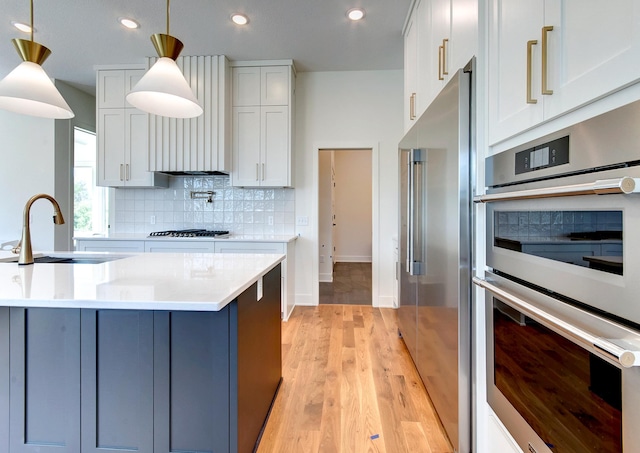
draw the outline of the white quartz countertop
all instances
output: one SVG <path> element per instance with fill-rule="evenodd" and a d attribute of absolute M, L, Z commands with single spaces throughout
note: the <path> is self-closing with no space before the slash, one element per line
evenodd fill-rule
<path fill-rule="evenodd" d="M 227 237 L 190 237 L 192 238 L 163 236 L 157 237 L 151 237 L 147 234 L 111 234 L 104 236 L 73 237 L 76 240 L 90 241 L 105 240 L 131 241 L 178 241 L 221 242 L 225 241 L 248 242 L 279 242 L 288 243 L 296 240 L 298 235 L 264 235 L 232 234 Z"/>
<path fill-rule="evenodd" d="M 126 309 L 149 310 L 219 311 L 282 261 L 286 256 L 278 254 L 155 253 L 128 254 L 84 252 L 52 252 L 34 254 L 60 257 L 89 258 L 121 258 L 97 264 L 38 263 L 20 266 L 16 263 L 0 262 L 0 306 L 61 308 Z M 0 261 L 17 257 L 9 252 L 0 251 Z"/>

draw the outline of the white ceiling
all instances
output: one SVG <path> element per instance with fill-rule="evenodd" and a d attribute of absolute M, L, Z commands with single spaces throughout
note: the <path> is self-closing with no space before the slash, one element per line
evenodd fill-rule
<path fill-rule="evenodd" d="M 174 0 L 171 4 L 170 33 L 186 45 L 181 55 L 224 55 L 233 60 L 294 59 L 298 71 L 337 71 L 401 69 L 403 65 L 403 47 L 402 30 L 411 0 Z M 95 84 L 94 65 L 142 63 L 145 56 L 155 56 L 155 51 L 149 38 L 153 33 L 166 33 L 166 0 L 34 0 L 34 23 L 36 30 L 34 40 L 48 47 L 53 52 L 43 66 L 50 77 L 63 80 L 91 92 Z M 14 38 L 29 39 L 29 35 L 20 32 L 12 26 L 11 20 L 29 23 L 29 0 L 0 0 L 0 78 L 4 76 L 22 61 L 10 41 Z M 361 22 L 351 22 L 346 17 L 346 11 L 355 6 L 363 7 L 367 14 Z M 135 18 L 142 26 L 136 30 L 126 30 L 116 20 L 122 16 Z M 229 19 L 232 12 L 241 12 L 249 16 L 251 22 L 243 27 L 236 26 Z"/>

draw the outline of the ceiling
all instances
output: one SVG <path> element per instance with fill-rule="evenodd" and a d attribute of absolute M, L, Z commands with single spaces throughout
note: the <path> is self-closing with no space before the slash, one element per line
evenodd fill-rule
<path fill-rule="evenodd" d="M 185 45 L 182 55 L 225 55 L 232 60 L 293 59 L 298 71 L 340 71 L 401 69 L 403 65 L 403 48 L 402 29 L 412 0 L 175 0 L 171 3 L 170 34 L 180 39 Z M 145 57 L 157 55 L 149 38 L 153 33 L 166 33 L 166 1 L 160 0 L 34 0 L 34 40 L 48 47 L 53 52 L 43 66 L 50 77 L 63 80 L 92 93 L 95 86 L 94 65 L 142 63 Z M 14 38 L 30 39 L 28 35 L 12 27 L 11 21 L 29 22 L 29 0 L 2 0 L 0 31 L 0 78 L 4 76 L 22 61 L 10 41 Z M 366 17 L 358 22 L 348 21 L 346 11 L 356 6 L 365 8 Z M 134 18 L 142 25 L 138 30 L 127 30 L 116 21 L 123 16 Z M 240 28 L 229 20 L 234 11 L 246 14 L 251 22 Z"/>

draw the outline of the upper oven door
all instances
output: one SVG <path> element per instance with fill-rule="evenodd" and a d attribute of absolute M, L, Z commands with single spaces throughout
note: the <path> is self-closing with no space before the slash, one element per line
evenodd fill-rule
<path fill-rule="evenodd" d="M 487 265 L 492 269 L 590 306 L 614 316 L 640 324 L 640 300 L 636 295 L 640 293 L 640 260 L 634 251 L 640 250 L 640 193 L 598 195 L 581 187 L 605 187 L 603 180 L 592 176 L 593 182 L 567 186 L 553 186 L 542 189 L 527 189 L 488 195 L 483 201 L 487 202 Z M 635 184 L 638 180 L 618 175 L 608 183 L 612 188 L 601 192 L 616 192 L 615 184 Z M 568 188 L 580 188 L 579 194 L 568 193 L 558 197 L 558 192 Z"/>

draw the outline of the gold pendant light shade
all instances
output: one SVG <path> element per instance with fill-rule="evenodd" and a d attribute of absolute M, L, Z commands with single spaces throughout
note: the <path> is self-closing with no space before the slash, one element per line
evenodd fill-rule
<path fill-rule="evenodd" d="M 51 52 L 47 47 L 33 41 L 33 0 L 31 0 L 31 25 L 32 35 L 30 40 L 16 39 L 12 41 L 23 62 L 0 81 L 0 108 L 21 114 L 56 119 L 68 119 L 74 117 L 73 112 L 44 70 L 41 66 Z"/>
<path fill-rule="evenodd" d="M 167 0 L 167 34 L 155 34 L 150 37 L 159 57 L 155 63 L 145 74 L 126 97 L 127 102 L 140 110 L 157 115 L 178 118 L 193 118 L 202 114 L 203 110 L 181 71 L 175 62 L 183 48 L 183 42 L 169 34 L 169 0 Z"/>

